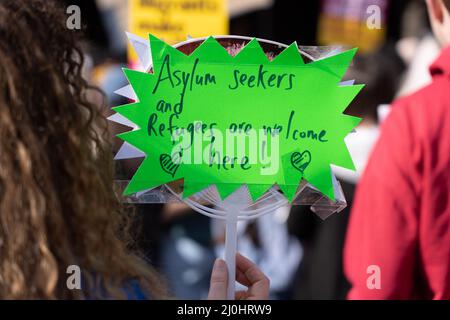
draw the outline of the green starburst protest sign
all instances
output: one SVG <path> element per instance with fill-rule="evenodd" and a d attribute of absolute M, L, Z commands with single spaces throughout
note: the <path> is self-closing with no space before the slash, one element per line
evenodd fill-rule
<path fill-rule="evenodd" d="M 354 170 L 354 166 L 344 141 L 347 134 L 362 120 L 342 113 L 362 88 L 362 85 L 341 86 L 340 82 L 357 50 L 352 50 L 327 58 L 305 64 L 295 43 L 288 47 L 273 59 L 267 57 L 256 38 L 249 42 L 234 58 L 212 37 L 208 38 L 191 55 L 186 55 L 160 40 L 150 35 L 150 41 L 153 63 L 153 71 L 148 73 L 125 69 L 125 73 L 138 98 L 137 102 L 113 108 L 115 111 L 135 124 L 135 129 L 118 136 L 147 155 L 125 190 L 125 194 L 131 194 L 178 180 L 184 179 L 183 197 L 187 197 L 212 185 L 216 185 L 221 197 L 225 198 L 244 184 L 248 186 L 251 195 L 255 200 L 276 183 L 288 199 L 292 200 L 301 180 L 305 179 L 330 199 L 334 199 L 330 164 Z"/>

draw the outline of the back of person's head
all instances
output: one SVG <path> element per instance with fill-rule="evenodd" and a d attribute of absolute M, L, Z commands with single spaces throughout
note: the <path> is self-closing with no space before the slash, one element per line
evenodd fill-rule
<path fill-rule="evenodd" d="M 346 113 L 352 115 L 360 117 L 369 122 L 377 123 L 377 110 L 380 104 L 390 104 L 394 98 L 399 84 L 404 65 L 391 44 L 387 44 L 377 51 L 369 54 L 360 54 L 355 57 L 352 67 L 348 70 L 345 79 L 357 79 L 358 82 L 366 84 L 364 88 L 346 110 Z"/>
<path fill-rule="evenodd" d="M 113 190 L 113 167 L 110 147 L 107 141 L 106 122 L 99 109 L 86 98 L 90 88 L 82 76 L 83 55 L 77 44 L 73 31 L 67 29 L 65 10 L 51 0 L 1 0 L 0 5 L 0 298 L 73 298 L 94 297 L 103 294 L 110 297 L 122 297 L 126 281 L 139 279 L 155 298 L 163 293 L 154 274 L 141 259 L 126 250 L 130 241 L 124 226 L 127 219 L 121 213 L 120 204 Z M 66 286 L 66 267 L 74 264 L 81 267 L 83 280 L 83 291 L 69 290 Z"/>
<path fill-rule="evenodd" d="M 450 0 L 426 0 L 431 25 L 434 33 L 437 39 L 442 46 L 446 46 L 450 45 Z"/>

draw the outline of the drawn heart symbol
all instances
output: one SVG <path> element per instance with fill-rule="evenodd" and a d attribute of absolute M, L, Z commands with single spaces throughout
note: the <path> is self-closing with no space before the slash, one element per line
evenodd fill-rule
<path fill-rule="evenodd" d="M 303 175 L 304 171 L 311 162 L 311 153 L 307 150 L 301 153 L 299 152 L 294 152 L 291 156 L 291 162 L 292 166 L 298 170 L 299 170 Z"/>
<path fill-rule="evenodd" d="M 176 172 L 180 166 L 180 164 L 177 164 L 173 163 L 172 158 L 170 155 L 166 154 L 161 154 L 160 157 L 160 163 L 161 167 L 165 172 L 169 174 L 173 177 L 175 176 Z"/>

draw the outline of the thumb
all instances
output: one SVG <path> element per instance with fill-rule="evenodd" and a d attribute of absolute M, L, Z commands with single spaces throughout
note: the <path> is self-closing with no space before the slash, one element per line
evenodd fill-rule
<path fill-rule="evenodd" d="M 214 264 L 211 276 L 210 287 L 208 298 L 208 300 L 225 300 L 227 295 L 227 291 L 228 277 L 227 267 L 225 261 L 221 260 L 222 259 L 217 259 Z"/>

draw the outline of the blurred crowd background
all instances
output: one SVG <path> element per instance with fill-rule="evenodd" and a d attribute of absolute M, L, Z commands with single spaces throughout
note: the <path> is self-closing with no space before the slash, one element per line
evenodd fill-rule
<path fill-rule="evenodd" d="M 306 207 L 285 207 L 256 221 L 239 225 L 239 250 L 258 264 L 271 280 L 271 296 L 275 299 L 344 299 L 349 287 L 342 270 L 342 250 L 355 187 L 374 143 L 377 139 L 379 126 L 388 113 L 390 104 L 395 98 L 410 93 L 430 82 L 427 67 L 439 53 L 439 48 L 431 33 L 424 0 L 323 0 L 297 1 L 275 0 L 225 0 L 228 7 L 229 17 L 229 34 L 263 38 L 289 44 L 296 40 L 299 45 L 340 45 L 361 48 L 346 77 L 367 85 L 345 113 L 365 118 L 354 135 L 349 135 L 346 141 L 358 170 L 353 172 L 336 168 L 335 173 L 343 188 L 348 204 L 347 208 L 323 221 Z M 179 298 L 200 299 L 207 295 L 211 268 L 215 258 L 222 255 L 224 236 L 223 228 L 209 218 L 194 212 L 181 204 L 143 204 L 138 206 L 143 231 L 139 244 L 149 259 L 167 279 L 172 293 Z M 128 83 L 120 68 L 129 65 L 126 34 L 129 24 L 128 4 L 131 0 L 96 0 L 85 1 L 65 0 L 67 6 L 74 4 L 80 6 L 82 22 L 86 27 L 85 49 L 87 60 L 86 75 L 106 93 L 109 108 L 127 102 L 113 92 Z M 367 9 L 375 4 L 381 18 L 379 27 L 369 28 L 368 22 L 374 12 Z M 117 163 L 119 173 L 126 164 Z M 164 3 L 172 0 L 160 0 L 147 3 Z"/>

